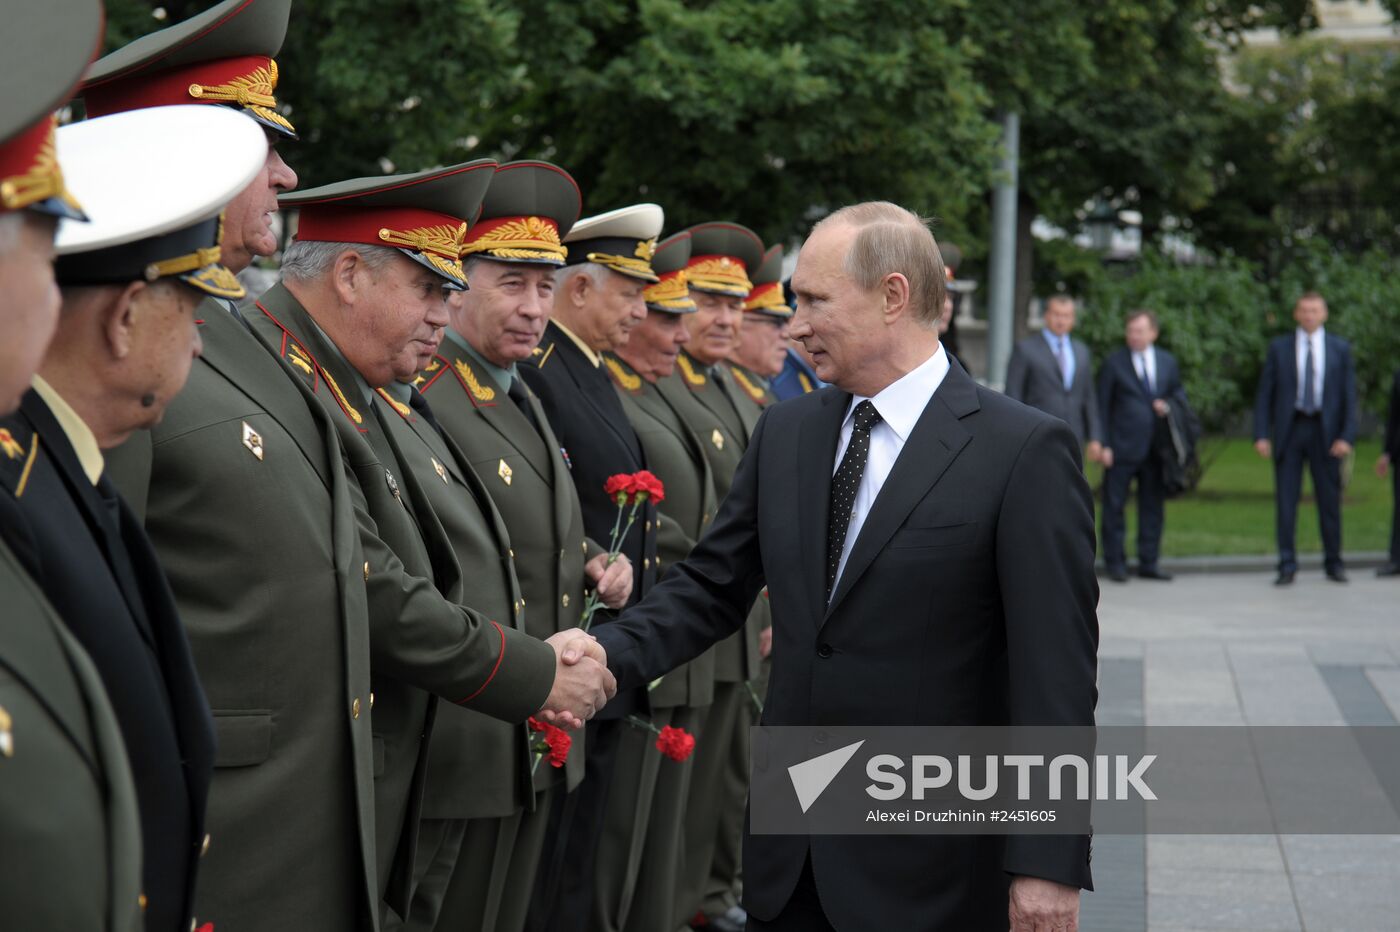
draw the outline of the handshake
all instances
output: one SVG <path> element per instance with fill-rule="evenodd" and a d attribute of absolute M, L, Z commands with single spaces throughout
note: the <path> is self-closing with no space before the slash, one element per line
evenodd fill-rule
<path fill-rule="evenodd" d="M 577 729 L 594 716 L 616 693 L 616 680 L 606 666 L 606 651 L 593 637 L 581 629 L 576 628 L 558 632 L 545 640 L 556 653 L 556 671 L 554 683 L 548 698 L 538 714 L 547 721 L 562 728 Z"/>

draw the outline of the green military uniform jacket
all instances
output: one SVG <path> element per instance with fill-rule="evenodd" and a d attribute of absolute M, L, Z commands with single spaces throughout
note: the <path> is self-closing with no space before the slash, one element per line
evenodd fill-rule
<path fill-rule="evenodd" d="M 708 369 L 683 350 L 677 360 L 676 372 L 658 381 L 656 387 L 699 439 L 712 468 L 717 495 L 722 503 L 758 418 L 755 408 L 737 399 L 742 390 L 734 381 L 726 362 Z M 751 680 L 759 674 L 761 665 L 758 648 L 758 632 L 772 622 L 767 600 L 759 597 L 743 629 L 716 645 L 716 681 L 721 682 L 743 682 Z"/>
<path fill-rule="evenodd" d="M 416 383 L 445 433 L 458 445 L 470 467 L 481 477 L 509 533 L 519 583 L 526 631 L 539 639 L 578 626 L 584 601 L 584 563 L 603 550 L 585 539 L 580 504 L 559 445 L 534 394 L 528 399 L 541 430 L 537 431 L 479 360 L 449 335 Z M 535 787 L 544 788 L 563 778 L 571 791 L 583 778 L 585 754 L 582 731 L 577 730 L 563 775 L 545 763 L 535 769 Z"/>
<path fill-rule="evenodd" d="M 370 638 L 358 535 L 333 423 L 297 386 L 267 348 L 222 303 L 209 298 L 197 310 L 203 347 L 183 391 L 170 404 L 161 423 L 107 454 L 107 474 L 144 521 L 171 585 L 214 718 L 217 748 L 206 818 L 211 844 L 200 870 L 194 912 L 229 927 L 289 932 L 320 924 L 350 928 L 378 911 L 370 721 L 357 711 L 370 703 Z"/>
<path fill-rule="evenodd" d="M 463 601 L 487 617 L 523 632 L 523 608 L 509 535 L 481 479 L 471 469 L 455 443 L 441 433 L 416 388 L 397 386 L 378 390 L 377 406 L 405 465 L 422 489 L 428 506 L 439 519 L 461 567 L 467 570 Z M 525 725 L 504 722 L 468 709 L 449 707 L 439 710 L 431 736 L 422 818 L 461 819 L 505 817 L 533 803 L 528 760 L 528 731 Z"/>
<path fill-rule="evenodd" d="M 0 911 L 21 929 L 140 931 L 141 835 L 135 793 L 120 730 L 95 667 L 7 546 L 0 541 L 0 603 L 3 607 L 4 637 L 0 639 L 0 866 Z"/>
<path fill-rule="evenodd" d="M 626 415 L 643 446 L 650 470 L 664 483 L 665 496 L 658 508 L 657 558 L 664 576 L 665 568 L 684 560 L 715 516 L 718 502 L 712 470 L 700 440 L 684 423 L 664 395 L 620 358 L 610 354 L 604 356 L 605 366 L 616 387 Z M 708 705 L 713 699 L 715 652 L 714 648 L 667 674 L 650 691 L 650 703 L 655 708 Z"/>
<path fill-rule="evenodd" d="M 505 721 L 522 722 L 544 704 L 553 685 L 556 658 L 551 647 L 460 605 L 464 575 L 440 522 L 428 506 L 426 496 L 374 405 L 361 394 L 358 376 L 285 286 L 278 284 L 259 299 L 252 326 L 275 348 L 305 389 L 320 401 L 339 437 L 349 492 L 359 524 L 371 631 L 371 685 L 377 698 L 372 718 L 377 850 L 380 885 L 389 907 L 404 916 L 411 892 L 412 867 L 430 731 L 438 695 Z"/>

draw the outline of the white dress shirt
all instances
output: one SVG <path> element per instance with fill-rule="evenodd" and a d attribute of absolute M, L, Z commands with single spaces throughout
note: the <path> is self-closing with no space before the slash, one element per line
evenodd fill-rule
<path fill-rule="evenodd" d="M 1140 380 L 1146 384 L 1151 392 L 1155 393 L 1157 389 L 1155 358 L 1155 349 L 1154 345 L 1149 345 L 1143 352 L 1132 352 L 1135 369 Z"/>
<path fill-rule="evenodd" d="M 951 365 L 941 343 L 930 358 L 871 398 L 853 395 L 843 421 L 836 456 L 831 470 L 833 475 L 839 467 L 852 435 L 855 406 L 869 399 L 882 418 L 872 429 L 867 463 L 857 493 L 838 568 L 834 593 L 854 544 L 870 511 L 912 431 L 934 393 L 941 384 Z"/>
<path fill-rule="evenodd" d="M 1297 391 L 1295 397 L 1295 407 L 1299 409 L 1303 408 L 1304 388 L 1304 375 L 1309 342 L 1311 341 L 1314 365 L 1314 401 L 1319 410 L 1322 406 L 1325 359 L 1325 347 L 1324 328 L 1320 326 L 1310 335 L 1301 328 L 1296 328 L 1295 346 Z"/>

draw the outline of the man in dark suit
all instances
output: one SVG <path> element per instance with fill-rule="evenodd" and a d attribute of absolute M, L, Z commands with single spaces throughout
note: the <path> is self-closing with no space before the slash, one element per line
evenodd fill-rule
<path fill-rule="evenodd" d="M 641 203 L 578 221 L 564 238 L 568 264 L 555 276 L 553 315 L 535 352 L 520 368 L 527 385 L 537 395 L 570 469 L 582 511 L 585 533 L 600 544 L 610 541 L 618 512 L 616 501 L 603 490 L 609 476 L 648 469 L 646 455 L 603 367 L 601 354 L 625 344 L 632 329 L 645 317 L 644 288 L 658 279 L 649 262 L 665 217 L 659 205 Z M 645 691 L 637 683 L 629 693 L 620 692 L 586 731 L 586 771 L 583 783 L 557 806 L 556 853 L 558 867 L 541 873 L 541 880 L 555 884 L 554 895 L 538 890 L 527 928 L 582 929 L 587 925 L 594 897 L 595 870 L 609 790 L 625 715 L 647 708 Z M 649 588 L 656 576 L 656 508 L 650 501 L 637 511 L 636 522 L 620 542 L 620 551 L 631 561 L 634 577 L 632 601 Z M 600 630 L 612 621 L 605 611 L 592 619 L 592 631 Z"/>
<path fill-rule="evenodd" d="M 22 464 L 7 459 L 0 483 L 15 505 L 15 519 L 0 529 L 92 660 L 108 690 L 133 768 L 143 838 L 145 923 L 150 932 L 183 932 L 191 922 L 197 864 L 209 841 L 204 831 L 205 804 L 214 760 L 214 728 L 171 592 L 149 539 L 104 472 L 103 451 L 158 421 L 171 398 L 181 390 L 201 343 L 192 311 L 205 295 L 241 296 L 236 278 L 218 262 L 222 208 L 260 170 L 266 153 L 262 133 L 250 120 L 225 110 L 147 110 L 67 126 L 62 140 L 68 182 L 107 218 L 59 229 L 55 275 L 64 296 L 58 331 L 18 412 L 2 421 L 6 433 L 30 452 Z"/>
<path fill-rule="evenodd" d="M 1389 398 L 1388 411 L 1382 452 L 1375 465 L 1377 475 L 1382 478 L 1392 474 L 1393 493 L 1392 530 L 1387 562 L 1377 570 L 1377 575 L 1383 577 L 1400 577 L 1400 468 L 1396 468 L 1400 461 L 1400 368 L 1394 374 Z"/>
<path fill-rule="evenodd" d="M 1322 295 L 1310 291 L 1299 298 L 1293 312 L 1298 326 L 1293 334 L 1277 337 L 1270 343 L 1257 394 L 1254 421 L 1255 449 L 1261 457 L 1274 459 L 1277 543 L 1279 554 L 1277 585 L 1292 584 L 1297 568 L 1295 546 L 1296 512 L 1301 493 L 1303 464 L 1308 463 L 1318 508 L 1326 574 L 1333 582 L 1347 582 L 1341 552 L 1340 461 L 1352 452 L 1357 430 L 1357 395 L 1349 342 L 1324 331 L 1328 310 Z"/>
<path fill-rule="evenodd" d="M 1089 460 L 1099 460 L 1102 436 L 1100 417 L 1095 396 L 1089 351 L 1085 344 L 1071 337 L 1076 318 L 1075 302 L 1069 295 L 1058 294 L 1047 299 L 1043 316 L 1044 328 L 1040 334 L 1028 336 L 1015 346 L 1008 365 L 1005 393 L 1015 399 L 1059 418 L 1069 425 L 1082 446 Z"/>
<path fill-rule="evenodd" d="M 1163 486 L 1162 463 L 1154 437 L 1164 428 L 1170 404 L 1185 405 L 1186 399 L 1177 363 L 1172 353 L 1154 346 L 1159 332 L 1156 315 L 1148 309 L 1130 312 L 1125 325 L 1125 346 L 1112 353 L 1102 364 L 1098 380 L 1098 404 L 1103 423 L 1101 459 L 1104 466 L 1102 533 L 1104 559 L 1109 578 L 1117 582 L 1127 581 L 1124 511 L 1131 483 L 1136 479 L 1138 492 L 1138 576 L 1163 581 L 1172 578 L 1157 565 L 1163 527 L 1165 492 Z"/>
<path fill-rule="evenodd" d="M 775 645 L 764 724 L 1091 725 L 1094 717 L 1097 634 L 1092 506 L 1074 435 L 1063 423 L 979 387 L 941 350 L 934 330 L 945 280 L 936 245 L 921 219 L 890 203 L 871 203 L 841 210 L 817 226 L 802 250 L 792 285 L 799 301 L 791 332 L 810 350 L 817 374 L 833 387 L 765 409 L 718 518 L 688 559 L 670 572 L 643 602 L 597 633 L 622 684 L 644 683 L 738 629 L 765 582 L 771 597 Z M 1016 932 L 1074 927 L 1080 887 L 1090 886 L 1088 837 L 747 835 L 744 849 L 745 901 L 751 930 L 1012 929 Z"/>

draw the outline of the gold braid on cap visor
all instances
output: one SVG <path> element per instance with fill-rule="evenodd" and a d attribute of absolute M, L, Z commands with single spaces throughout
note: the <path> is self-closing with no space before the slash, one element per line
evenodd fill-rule
<path fill-rule="evenodd" d="M 233 273 L 221 264 L 221 245 L 215 245 L 184 255 L 148 264 L 144 270 L 145 280 L 153 282 L 163 277 L 184 276 L 188 273 L 198 272 L 184 279 L 201 290 L 218 297 L 237 298 L 245 297 L 246 292 Z"/>
<path fill-rule="evenodd" d="M 464 222 L 457 226 L 443 225 L 417 228 L 407 231 L 397 231 L 382 227 L 378 233 L 379 239 L 386 244 L 414 250 L 419 253 L 438 271 L 458 282 L 465 282 L 466 278 L 461 259 L 468 224 Z"/>
<path fill-rule="evenodd" d="M 507 222 L 488 230 L 462 248 L 462 258 L 478 253 L 486 253 L 498 259 L 545 260 L 563 263 L 568 255 L 567 247 L 562 245 L 556 228 L 538 217 L 527 216 Z"/>
<path fill-rule="evenodd" d="M 82 209 L 66 188 L 62 172 L 56 156 L 55 135 L 56 120 L 52 120 L 45 140 L 36 155 L 33 163 L 25 173 L 0 180 L 0 206 L 7 210 L 17 210 L 50 198 L 58 198 L 74 209 Z"/>
<path fill-rule="evenodd" d="M 686 270 L 690 287 L 694 289 L 717 292 L 746 298 L 753 289 L 743 264 L 726 256 L 701 260 L 688 266 Z"/>
<path fill-rule="evenodd" d="M 261 117 L 294 133 L 296 128 L 276 110 L 277 102 L 273 94 L 278 80 L 278 69 L 275 61 L 269 60 L 268 66 L 259 68 L 248 75 L 236 78 L 222 85 L 209 85 L 191 84 L 187 90 L 191 97 L 203 101 L 235 103 Z"/>
<path fill-rule="evenodd" d="M 695 309 L 695 302 L 690 298 L 687 283 L 687 276 L 683 269 L 662 277 L 657 284 L 647 287 L 644 291 L 644 301 L 648 304 L 664 308 L 668 310 L 685 311 Z"/>

